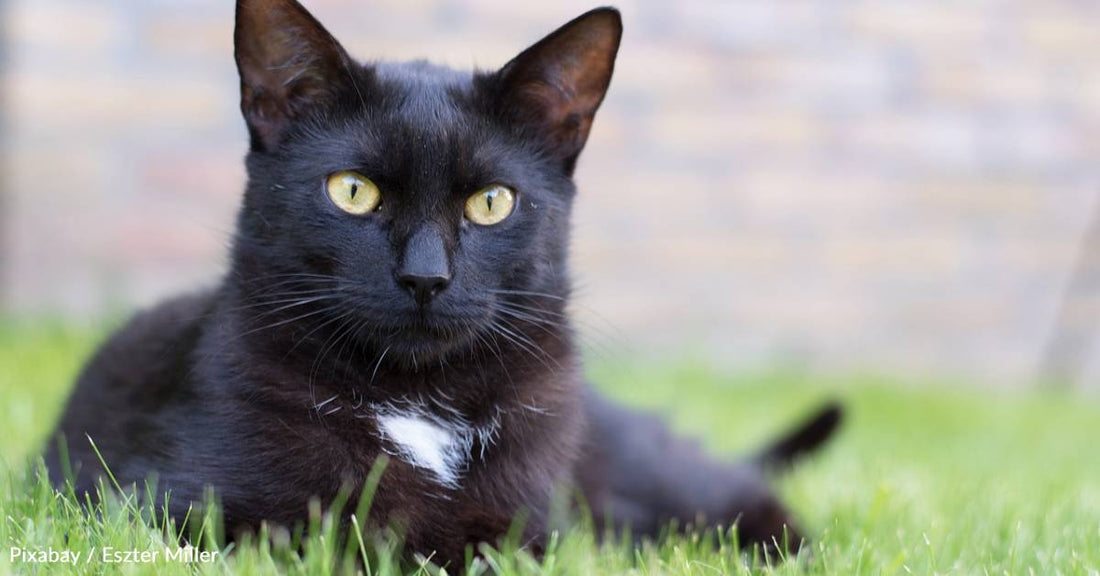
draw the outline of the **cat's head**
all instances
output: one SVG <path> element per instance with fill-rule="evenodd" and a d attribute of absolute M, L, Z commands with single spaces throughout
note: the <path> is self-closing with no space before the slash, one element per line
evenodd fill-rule
<path fill-rule="evenodd" d="M 252 308 L 268 317 L 256 322 L 286 321 L 322 335 L 343 329 L 396 357 L 443 355 L 494 333 L 505 338 L 518 322 L 556 324 L 569 287 L 566 258 L 574 167 L 611 77 L 621 34 L 620 14 L 610 7 L 593 10 L 566 24 L 494 72 L 461 72 L 423 62 L 361 64 L 352 60 L 338 42 L 295 0 L 238 0 L 234 43 L 241 82 L 241 105 L 252 144 L 247 163 L 249 182 L 239 219 L 231 277 Z"/>

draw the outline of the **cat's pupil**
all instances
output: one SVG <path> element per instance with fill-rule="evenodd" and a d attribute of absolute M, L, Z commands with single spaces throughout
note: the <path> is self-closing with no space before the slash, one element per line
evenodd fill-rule
<path fill-rule="evenodd" d="M 486 196 L 487 207 L 489 212 L 492 212 L 493 194 L 489 192 Z"/>
<path fill-rule="evenodd" d="M 356 184 L 352 184 L 350 191 L 350 199 L 354 199 L 356 195 L 358 190 L 358 186 Z"/>

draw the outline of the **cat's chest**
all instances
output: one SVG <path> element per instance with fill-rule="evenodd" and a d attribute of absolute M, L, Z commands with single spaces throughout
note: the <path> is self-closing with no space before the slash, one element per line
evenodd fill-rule
<path fill-rule="evenodd" d="M 351 414 L 376 442 L 380 451 L 409 466 L 427 481 L 448 488 L 461 488 L 472 468 L 486 461 L 502 432 L 503 424 L 500 411 L 489 411 L 489 415 L 476 418 L 467 416 L 456 410 L 438 405 L 404 401 L 365 403 L 351 410 Z"/>

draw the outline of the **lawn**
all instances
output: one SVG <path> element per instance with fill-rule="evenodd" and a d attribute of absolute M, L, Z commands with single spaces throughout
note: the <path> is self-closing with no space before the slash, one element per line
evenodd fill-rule
<path fill-rule="evenodd" d="M 839 397 L 849 410 L 845 427 L 826 450 L 775 482 L 813 538 L 812 553 L 780 565 L 732 551 L 727 537 L 673 538 L 637 549 L 618 543 L 595 545 L 591 530 L 580 529 L 561 535 L 549 556 L 537 561 L 523 554 L 490 551 L 467 569 L 472 574 L 701 574 L 758 572 L 852 574 L 943 573 L 1008 574 L 1100 574 L 1100 399 L 1052 392 L 1007 392 L 961 384 L 900 381 L 878 377 L 821 378 L 795 373 L 728 375 L 691 360 L 639 361 L 603 359 L 592 361 L 591 376 L 613 396 L 666 413 L 678 428 L 701 439 L 713 454 L 730 457 L 756 446 L 828 397 Z M 158 574 L 338 573 L 365 557 L 369 574 L 387 574 L 400 570 L 390 545 L 376 539 L 341 541 L 328 520 L 319 517 L 301 533 L 277 532 L 222 552 L 214 562 L 190 564 L 164 559 L 164 532 L 135 517 L 133 507 L 117 500 L 89 515 L 38 479 L 35 457 L 56 418 L 74 374 L 100 338 L 101 329 L 67 327 L 59 322 L 0 322 L 0 546 L 0 572 Z M 82 551 L 78 567 L 27 564 L 10 558 L 11 547 Z M 159 551 L 157 562 L 126 564 L 83 563 L 94 549 L 100 555 L 105 547 Z M 214 511 L 195 517 L 214 527 Z"/>

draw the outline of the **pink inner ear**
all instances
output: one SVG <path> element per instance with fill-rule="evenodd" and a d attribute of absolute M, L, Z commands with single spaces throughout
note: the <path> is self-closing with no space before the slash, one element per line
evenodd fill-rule
<path fill-rule="evenodd" d="M 239 2 L 238 7 L 236 36 L 236 58 L 242 82 L 241 107 L 252 132 L 267 147 L 272 147 L 278 142 L 290 121 L 309 107 L 325 103 L 335 92 L 335 88 L 342 80 L 347 57 L 338 43 L 304 8 L 289 0 L 253 0 Z"/>
<path fill-rule="evenodd" d="M 552 138 L 561 145 L 568 148 L 579 148 L 585 142 L 600 98 L 584 93 L 578 95 L 571 85 L 556 85 L 540 81 L 534 81 L 521 88 L 517 96 L 522 99 L 531 110 L 538 114 L 540 120 L 549 130 Z"/>
<path fill-rule="evenodd" d="M 509 97 L 524 116 L 537 118 L 564 157 L 574 156 L 582 148 L 587 137 L 595 114 L 608 88 L 621 35 L 621 26 L 618 13 L 608 9 L 597 9 L 567 24 L 524 52 L 506 66 L 503 72 Z"/>

